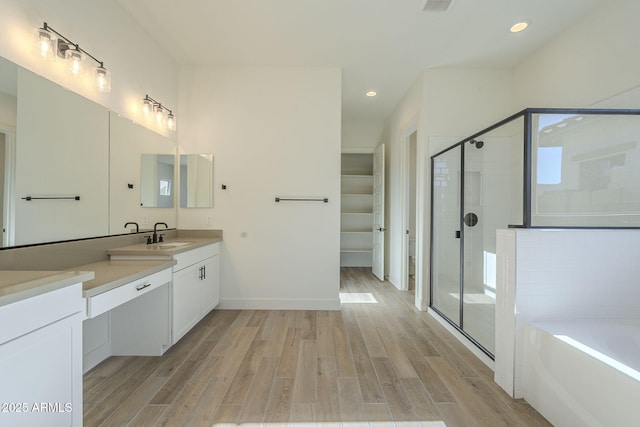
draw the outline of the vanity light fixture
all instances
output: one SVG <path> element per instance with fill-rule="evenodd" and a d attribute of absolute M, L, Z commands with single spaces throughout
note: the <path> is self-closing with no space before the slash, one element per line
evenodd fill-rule
<path fill-rule="evenodd" d="M 174 131 L 176 130 L 176 119 L 172 111 L 168 108 L 149 96 L 150 95 L 145 95 L 142 101 L 142 110 L 144 115 L 149 116 L 152 114 L 157 122 L 160 124 L 165 124 L 169 130 Z"/>
<path fill-rule="evenodd" d="M 96 58 L 88 52 L 44 22 L 43 27 L 34 30 L 34 41 L 33 52 L 44 59 L 55 60 L 57 56 L 67 61 L 68 67 L 72 75 L 80 77 L 85 73 L 87 57 L 99 64 L 93 71 L 93 78 L 95 78 L 96 86 L 100 92 L 110 92 L 111 88 L 111 73 L 104 67 L 104 63 Z"/>

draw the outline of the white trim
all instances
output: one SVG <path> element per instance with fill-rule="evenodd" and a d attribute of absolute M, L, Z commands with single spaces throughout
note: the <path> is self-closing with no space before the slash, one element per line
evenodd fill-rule
<path fill-rule="evenodd" d="M 0 132 L 5 134 L 5 150 L 4 181 L 4 188 L 0 189 L 3 191 L 3 212 L 1 213 L 2 223 L 0 223 L 0 227 L 5 228 L 6 232 L 1 235 L 1 247 L 13 246 L 15 243 L 15 150 L 15 133 L 13 130 L 0 126 Z"/>
<path fill-rule="evenodd" d="M 409 157 L 410 153 L 409 147 L 411 134 L 416 133 L 416 149 L 417 147 L 417 118 L 414 118 L 405 129 L 402 134 L 400 142 L 400 157 L 401 195 L 401 206 L 402 240 L 400 251 L 400 273 L 398 289 L 403 290 L 408 290 L 408 269 L 409 265 L 408 250 L 409 239 L 406 231 L 409 227 L 409 208 L 410 196 L 408 193 L 410 174 L 410 161 Z M 416 271 L 418 267 L 418 261 L 416 258 Z M 416 216 L 416 223 L 420 220 Z M 417 158 L 416 160 L 416 171 L 417 169 Z"/>
<path fill-rule="evenodd" d="M 341 153 L 348 154 L 372 154 L 373 152 L 380 144 L 379 144 L 375 147 L 343 147 L 342 146 Z"/>
<path fill-rule="evenodd" d="M 495 371 L 495 362 L 490 358 L 466 337 L 462 334 L 448 322 L 432 309 L 428 309 L 428 313 L 442 325 L 459 341 L 468 349 L 479 359 L 488 367 L 493 371 Z"/>
<path fill-rule="evenodd" d="M 251 298 L 247 299 L 241 298 L 220 298 L 220 302 L 216 309 L 227 310 L 328 310 L 335 311 L 341 309 L 341 303 L 339 298 L 333 299 L 295 299 L 255 298 Z"/>
<path fill-rule="evenodd" d="M 429 245 L 430 239 L 425 237 L 429 236 L 430 232 L 430 163 L 428 155 L 428 146 L 425 139 L 420 138 L 421 133 L 418 131 L 416 138 L 416 229 L 415 256 L 416 260 L 415 281 L 415 306 L 422 311 L 426 311 L 429 304 L 429 273 L 430 265 L 429 261 L 425 260 L 425 248 Z M 430 250 L 426 250 L 427 255 Z M 427 278 L 425 281 L 425 274 Z"/>

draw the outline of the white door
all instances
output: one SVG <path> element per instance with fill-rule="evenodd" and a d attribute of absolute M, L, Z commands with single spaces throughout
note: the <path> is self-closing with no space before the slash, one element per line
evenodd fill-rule
<path fill-rule="evenodd" d="M 384 174 L 385 158 L 384 159 L 385 147 L 383 143 L 374 150 L 373 157 L 373 251 L 372 270 L 373 274 L 381 280 L 384 280 L 384 251 L 385 243 L 384 204 L 384 200 L 385 178 Z"/>

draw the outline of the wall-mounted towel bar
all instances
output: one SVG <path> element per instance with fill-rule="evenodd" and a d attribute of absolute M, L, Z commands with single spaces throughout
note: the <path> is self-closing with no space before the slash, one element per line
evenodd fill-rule
<path fill-rule="evenodd" d="M 276 203 L 283 201 L 316 201 L 321 202 L 328 203 L 328 198 L 284 198 L 276 197 L 275 200 Z"/>
<path fill-rule="evenodd" d="M 70 196 L 50 197 L 43 197 L 27 196 L 22 198 L 22 200 L 30 201 L 35 200 L 74 200 L 78 201 L 80 200 L 80 196 Z"/>

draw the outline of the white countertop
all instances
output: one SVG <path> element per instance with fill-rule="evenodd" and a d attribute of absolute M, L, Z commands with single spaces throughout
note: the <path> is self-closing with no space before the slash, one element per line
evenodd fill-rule
<path fill-rule="evenodd" d="M 153 244 L 146 244 L 144 243 L 117 248 L 109 249 L 107 253 L 111 256 L 132 256 L 159 257 L 170 258 L 175 254 L 187 251 L 204 246 L 222 241 L 222 238 L 205 238 L 179 237 L 165 242 Z"/>
<path fill-rule="evenodd" d="M 157 272 L 171 267 L 177 263 L 173 260 L 163 261 L 152 260 L 148 261 L 140 260 L 125 260 L 121 261 L 107 260 L 75 267 L 74 269 L 78 269 L 92 271 L 95 273 L 95 279 L 83 282 L 83 297 L 88 298 L 110 290 Z"/>
<path fill-rule="evenodd" d="M 94 278 L 95 276 L 93 271 L 29 271 L 4 270 L 0 272 L 0 306 L 6 305 L 82 282 L 88 281 Z"/>

